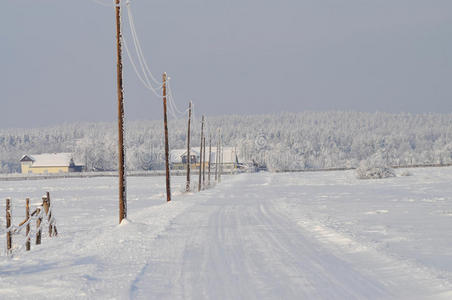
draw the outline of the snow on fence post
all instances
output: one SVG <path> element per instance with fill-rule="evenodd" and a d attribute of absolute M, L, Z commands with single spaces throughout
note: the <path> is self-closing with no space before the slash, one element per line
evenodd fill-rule
<path fill-rule="evenodd" d="M 47 216 L 48 218 L 49 210 L 49 203 L 48 198 L 47 196 L 43 196 L 42 199 L 43 203 L 42 201 L 42 206 L 44 210 L 46 218 Z M 49 233 L 50 231 L 50 225 L 49 227 Z"/>
<path fill-rule="evenodd" d="M 6 200 L 6 226 L 7 234 L 6 232 L 7 248 L 7 253 L 10 253 L 12 248 L 12 234 L 10 230 L 11 230 L 11 200 L 12 199 L 8 198 Z"/>
<path fill-rule="evenodd" d="M 46 201 L 44 206 L 45 212 L 46 210 L 47 219 L 48 223 L 49 237 L 55 236 L 57 235 L 57 231 L 55 225 L 54 227 L 52 216 L 52 212 L 50 209 L 51 205 L 50 194 L 48 191 L 46 194 Z"/>
<path fill-rule="evenodd" d="M 36 210 L 37 215 L 39 216 L 36 222 L 36 245 L 40 245 L 41 243 L 42 230 L 41 226 L 42 220 L 41 210 L 42 209 L 38 208 Z M 44 206 L 45 198 L 47 197 L 42 197 L 43 202 L 41 206 Z"/>
<path fill-rule="evenodd" d="M 29 198 L 26 198 L 26 217 L 25 222 L 28 222 L 26 226 L 26 251 L 30 251 L 31 246 L 29 234 L 30 232 L 30 225 L 29 221 L 30 217 Z"/>

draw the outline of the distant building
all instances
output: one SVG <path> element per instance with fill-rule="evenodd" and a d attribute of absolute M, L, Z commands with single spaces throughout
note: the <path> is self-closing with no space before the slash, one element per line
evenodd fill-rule
<path fill-rule="evenodd" d="M 223 166 L 223 169 L 234 169 L 239 168 L 241 164 L 239 162 L 237 152 L 235 147 L 223 147 L 222 150 L 223 158 L 222 162 Z M 170 151 L 170 163 L 172 169 L 185 169 L 187 162 L 187 149 L 175 149 Z M 199 168 L 200 162 L 200 147 L 196 147 L 190 149 L 190 163 L 191 168 Z M 211 155 L 211 167 L 215 167 L 216 160 L 217 148 L 212 146 Z M 209 161 L 209 147 L 206 147 L 206 165 Z"/>
<path fill-rule="evenodd" d="M 183 169 L 186 167 L 187 161 L 187 149 L 175 149 L 170 151 L 170 160 L 171 168 L 174 169 Z M 195 149 L 194 148 L 190 149 L 190 160 L 191 168 L 195 168 L 195 167 L 199 166 L 200 160 L 199 148 Z"/>
<path fill-rule="evenodd" d="M 20 159 L 21 165 L 21 170 L 22 174 L 49 174 L 62 173 L 77 172 L 81 172 L 83 167 L 82 165 L 75 165 L 73 158 L 72 153 L 45 153 L 47 154 L 29 155 L 25 155 Z"/>

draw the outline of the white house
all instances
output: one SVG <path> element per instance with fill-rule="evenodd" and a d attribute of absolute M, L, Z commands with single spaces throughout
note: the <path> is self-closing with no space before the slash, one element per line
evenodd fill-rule
<path fill-rule="evenodd" d="M 223 168 L 236 168 L 239 166 L 239 162 L 236 147 L 222 147 L 222 160 Z M 170 163 L 172 169 L 183 169 L 186 167 L 187 159 L 187 149 L 175 149 L 170 151 Z M 190 158 L 191 167 L 199 167 L 200 161 L 200 147 L 194 147 L 190 149 L 190 153 L 191 159 Z M 209 147 L 206 147 L 206 153 L 205 162 L 209 164 L 209 158 L 213 167 L 216 163 L 217 147 L 212 147 L 210 157 L 209 156 Z"/>

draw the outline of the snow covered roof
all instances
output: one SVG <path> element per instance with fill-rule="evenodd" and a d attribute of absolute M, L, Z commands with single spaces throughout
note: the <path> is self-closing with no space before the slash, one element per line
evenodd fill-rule
<path fill-rule="evenodd" d="M 237 158 L 237 153 L 235 147 L 223 147 L 223 163 L 236 163 L 238 159 Z M 175 149 L 170 151 L 170 163 L 182 163 L 182 156 L 186 155 L 186 149 Z M 190 153 L 191 155 L 196 154 L 196 156 L 199 160 L 200 147 L 191 148 Z M 216 154 L 217 148 L 212 146 L 211 153 L 211 158 L 213 164 L 216 160 Z M 206 162 L 210 161 L 209 160 L 209 147 L 206 147 Z"/>
<path fill-rule="evenodd" d="M 26 158 L 31 158 L 33 162 L 32 166 L 35 167 L 54 167 L 69 166 L 74 165 L 74 162 L 72 157 L 72 153 L 44 153 L 46 154 L 30 155 L 24 155 L 21 161 L 25 161 L 28 159 Z"/>
<path fill-rule="evenodd" d="M 20 162 L 31 161 L 32 161 L 34 160 L 30 157 L 32 156 L 27 155 L 23 155 L 21 159 L 20 158 Z"/>
<path fill-rule="evenodd" d="M 187 151 L 186 147 L 185 149 L 175 149 L 170 151 L 170 162 L 173 163 L 181 163 L 182 161 L 182 156 L 186 155 Z M 199 157 L 199 146 L 196 150 L 196 148 L 191 148 L 190 151 L 190 155 L 196 155 L 196 157 Z"/>

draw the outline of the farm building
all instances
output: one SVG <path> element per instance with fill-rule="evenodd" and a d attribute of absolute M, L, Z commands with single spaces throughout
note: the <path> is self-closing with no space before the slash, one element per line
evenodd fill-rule
<path fill-rule="evenodd" d="M 81 172 L 83 167 L 83 166 L 75 164 L 73 158 L 72 153 L 45 153 L 47 154 L 29 155 L 25 155 L 20 159 L 21 165 L 21 170 L 22 174 L 51 174 L 58 173 Z"/>
<path fill-rule="evenodd" d="M 222 159 L 223 169 L 234 169 L 238 168 L 240 164 L 238 158 L 237 152 L 235 147 L 223 147 L 222 150 L 223 155 Z M 171 149 L 170 158 L 171 169 L 185 169 L 187 161 L 187 149 L 176 149 L 172 150 Z M 200 147 L 195 147 L 190 149 L 190 158 L 191 168 L 199 167 L 200 161 Z M 216 160 L 217 148 L 212 146 L 211 155 L 211 166 L 215 166 Z M 209 161 L 209 149 L 210 148 L 206 147 L 206 163 L 210 162 Z"/>

